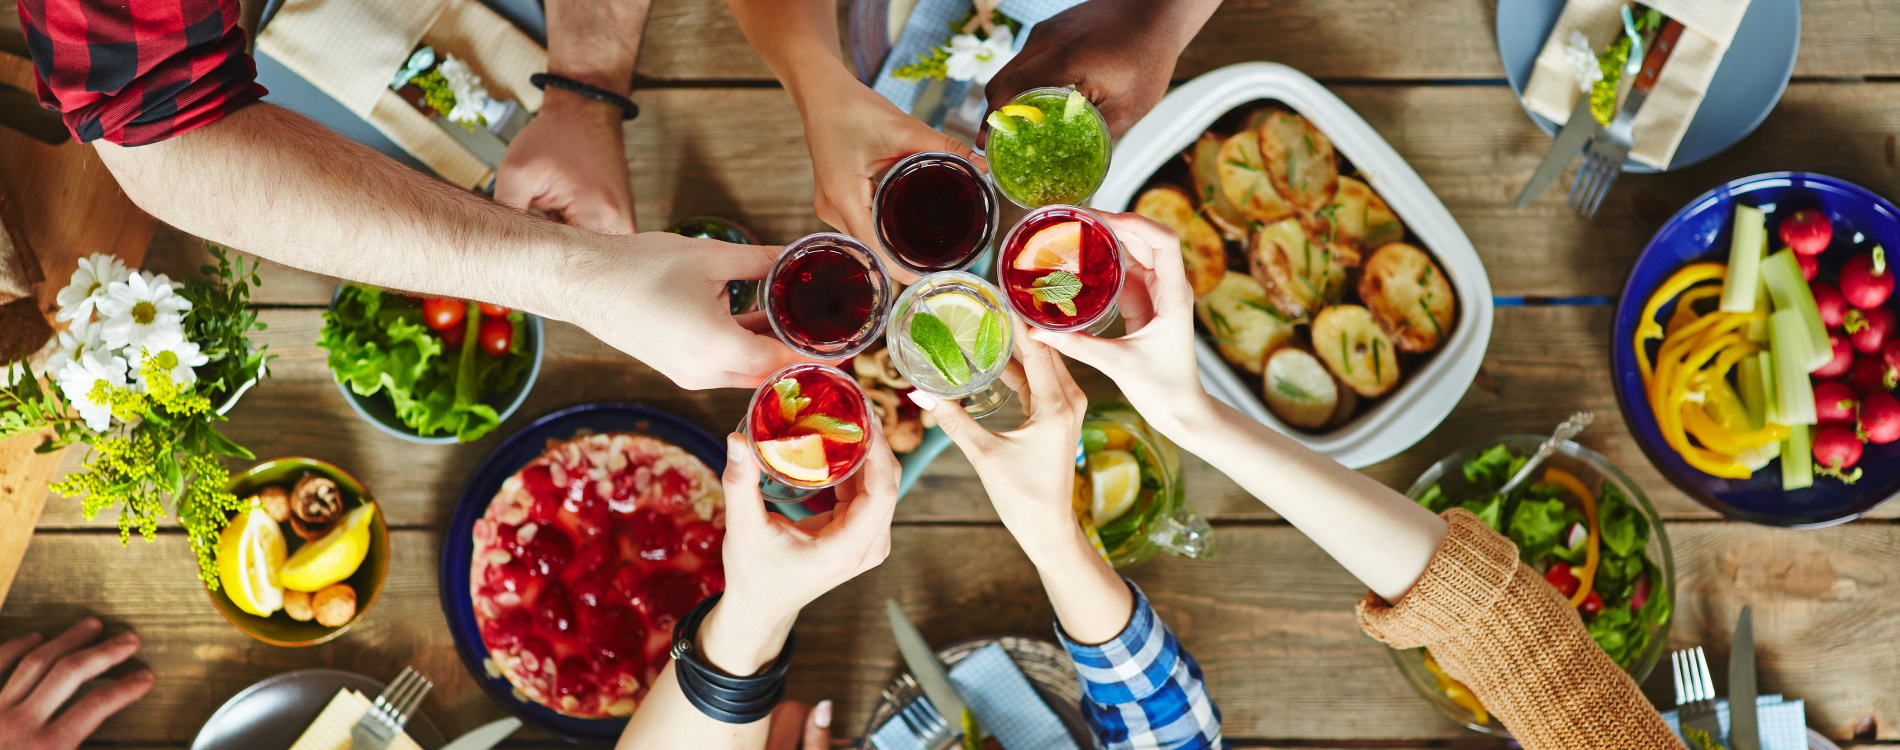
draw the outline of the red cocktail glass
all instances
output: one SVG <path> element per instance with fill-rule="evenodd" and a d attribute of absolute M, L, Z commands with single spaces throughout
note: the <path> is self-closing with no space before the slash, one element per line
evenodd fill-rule
<path fill-rule="evenodd" d="M 801 363 L 784 368 L 769 376 L 752 398 L 742 428 L 762 469 L 761 491 L 769 501 L 784 503 L 797 502 L 852 475 L 860 467 L 869 449 L 871 408 L 857 381 L 837 368 L 817 363 Z"/>
<path fill-rule="evenodd" d="M 815 359 L 836 360 L 854 356 L 875 341 L 883 328 L 891 293 L 886 272 L 877 257 L 861 242 L 841 234 L 819 232 L 792 243 L 776 261 L 765 279 L 762 304 L 774 333 L 793 350 Z"/>
<path fill-rule="evenodd" d="M 998 265 L 998 278 L 1013 308 L 1029 324 L 1045 330 L 1099 332 L 1113 322 L 1117 308 L 1116 301 L 1123 284 L 1122 245 L 1110 227 L 1097 214 L 1077 206 L 1057 205 L 1032 210 L 1013 228 L 1003 242 Z"/>
<path fill-rule="evenodd" d="M 898 161 L 883 174 L 873 200 L 873 219 L 879 241 L 896 264 L 918 275 L 941 271 L 962 270 L 974 265 L 995 239 L 1000 221 L 999 202 L 989 178 L 967 159 L 948 152 L 932 151 L 913 154 Z"/>

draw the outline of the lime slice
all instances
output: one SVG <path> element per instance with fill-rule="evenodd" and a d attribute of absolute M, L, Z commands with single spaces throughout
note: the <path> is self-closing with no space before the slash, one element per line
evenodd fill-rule
<path fill-rule="evenodd" d="M 316 592 L 329 585 L 343 580 L 354 574 L 366 557 L 369 546 L 372 521 L 376 512 L 375 503 L 365 502 L 352 510 L 325 536 L 304 546 L 284 563 L 278 577 L 285 588 L 307 592 Z"/>
<path fill-rule="evenodd" d="M 996 130 L 1012 135 L 1016 134 L 1016 125 L 999 111 L 994 111 L 987 116 L 986 121 Z"/>
<path fill-rule="evenodd" d="M 823 446 L 823 437 L 818 434 L 809 434 L 796 437 L 758 442 L 758 450 L 766 465 L 792 481 L 808 484 L 821 484 L 828 478 L 828 467 Z"/>
<path fill-rule="evenodd" d="M 952 291 L 930 297 L 926 303 L 928 311 L 944 323 L 958 347 L 964 352 L 973 352 L 982 326 L 983 318 L 990 313 L 981 301 L 966 293 Z"/>
<path fill-rule="evenodd" d="M 823 437 L 839 443 L 854 444 L 864 440 L 864 431 L 862 427 L 854 423 L 822 414 L 812 414 L 801 419 L 795 426 L 799 428 L 807 429 Z"/>
<path fill-rule="evenodd" d="M 1014 104 L 1004 106 L 999 110 L 1003 114 L 1009 116 L 1020 117 L 1035 125 L 1043 125 L 1046 121 L 1046 117 L 1043 111 L 1036 107 L 1028 105 Z"/>
<path fill-rule="evenodd" d="M 266 618 L 282 607 L 284 591 L 278 580 L 277 570 L 284 564 L 286 553 L 286 540 L 280 527 L 263 509 L 254 507 L 233 519 L 222 532 L 218 547 L 218 568 L 221 587 L 234 604 L 245 612 Z"/>
<path fill-rule="evenodd" d="M 1088 465 L 1092 492 L 1090 515 L 1097 526 L 1110 524 L 1126 513 L 1133 505 L 1139 495 L 1141 485 L 1139 464 L 1133 455 L 1124 451 L 1104 451 L 1088 457 Z"/>

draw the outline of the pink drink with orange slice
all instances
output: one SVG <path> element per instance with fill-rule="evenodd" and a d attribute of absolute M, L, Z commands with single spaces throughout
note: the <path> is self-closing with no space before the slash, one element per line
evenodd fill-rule
<path fill-rule="evenodd" d="M 1108 225 L 1094 213 L 1076 206 L 1058 205 L 1033 210 L 1011 230 L 1001 249 L 999 278 L 1011 305 L 1028 323 L 1044 330 L 1067 331 L 1104 328 L 1113 318 L 1116 300 L 1124 280 L 1120 243 Z"/>
<path fill-rule="evenodd" d="M 854 379 L 834 367 L 814 362 L 789 366 L 771 375 L 754 395 L 744 427 L 769 483 L 764 488 L 767 498 L 779 502 L 795 502 L 814 491 L 840 482 L 858 469 L 867 454 L 870 412 L 866 397 Z"/>

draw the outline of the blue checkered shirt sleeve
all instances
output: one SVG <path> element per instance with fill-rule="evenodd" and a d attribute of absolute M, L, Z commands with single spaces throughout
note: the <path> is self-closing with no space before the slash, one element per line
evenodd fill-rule
<path fill-rule="evenodd" d="M 1057 622 L 1057 635 L 1073 660 L 1084 689 L 1083 712 L 1099 744 L 1106 750 L 1161 748 L 1169 750 L 1221 749 L 1220 711 L 1206 692 L 1202 672 L 1197 662 L 1181 646 L 1134 583 L 1125 581 L 1135 597 L 1134 617 L 1117 637 L 1100 645 L 1085 645 L 1072 641 Z"/>

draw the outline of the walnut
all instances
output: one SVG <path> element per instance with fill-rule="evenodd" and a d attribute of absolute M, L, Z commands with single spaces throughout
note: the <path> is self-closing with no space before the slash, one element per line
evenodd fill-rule
<path fill-rule="evenodd" d="M 312 596 L 308 593 L 290 589 L 286 589 L 284 593 L 283 608 L 286 614 L 296 621 L 306 622 L 314 619 L 314 611 L 312 605 Z"/>
<path fill-rule="evenodd" d="M 281 523 L 287 522 L 291 517 L 289 492 L 279 485 L 272 485 L 263 488 L 251 497 L 267 514 L 274 521 Z"/>
<path fill-rule="evenodd" d="M 311 603 L 316 621 L 321 625 L 328 627 L 337 627 L 345 624 L 355 617 L 357 606 L 356 592 L 347 584 L 337 583 L 324 588 L 312 596 Z"/>
<path fill-rule="evenodd" d="M 322 537 L 342 515 L 343 500 L 341 491 L 332 479 L 316 475 L 306 475 L 297 482 L 290 499 L 290 507 L 293 530 L 300 537 L 310 540 Z"/>

